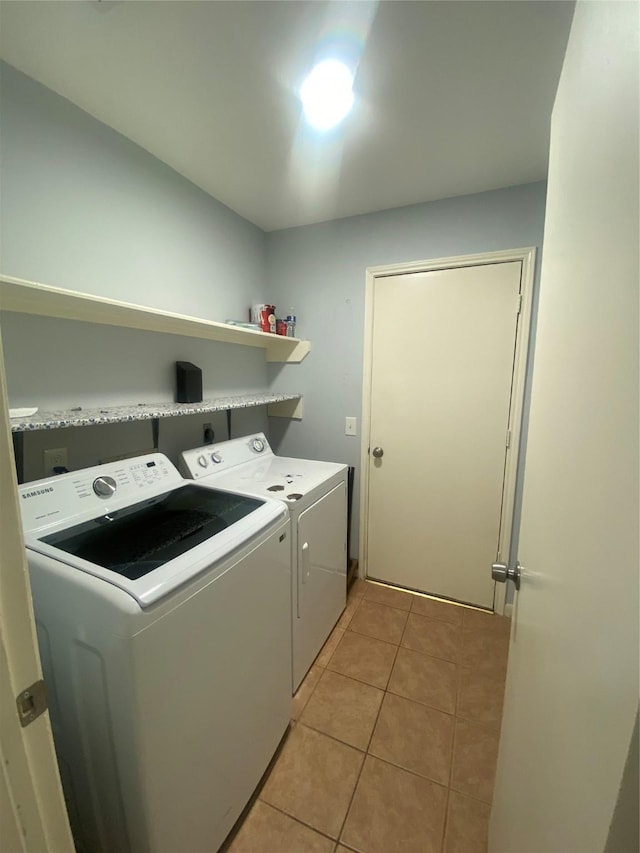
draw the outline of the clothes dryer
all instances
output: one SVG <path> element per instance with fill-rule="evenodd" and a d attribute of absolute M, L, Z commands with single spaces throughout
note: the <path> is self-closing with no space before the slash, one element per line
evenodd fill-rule
<path fill-rule="evenodd" d="M 292 596 L 292 692 L 296 691 L 346 605 L 347 541 L 347 466 L 343 464 L 276 456 L 263 432 L 182 452 L 178 466 L 182 473 L 198 482 L 212 483 L 219 488 L 261 498 L 278 497 L 288 508 L 291 518 Z"/>

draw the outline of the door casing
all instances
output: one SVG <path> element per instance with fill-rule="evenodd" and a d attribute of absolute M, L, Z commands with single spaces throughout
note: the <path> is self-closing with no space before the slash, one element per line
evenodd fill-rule
<path fill-rule="evenodd" d="M 509 445 L 506 457 L 498 553 L 497 561 L 509 562 L 513 535 L 513 519 L 518 478 L 518 462 L 520 454 L 522 423 L 532 311 L 534 275 L 536 251 L 535 246 L 516 249 L 367 268 L 366 273 L 365 295 L 361 450 L 359 564 L 359 575 L 366 578 L 368 564 L 369 458 L 371 419 L 371 394 L 373 351 L 373 323 L 374 293 L 377 280 L 390 276 L 517 261 L 522 262 L 521 306 L 517 327 L 512 390 L 512 398 L 509 419 Z M 504 613 L 506 601 L 506 584 L 498 584 L 495 597 L 495 613 Z"/>

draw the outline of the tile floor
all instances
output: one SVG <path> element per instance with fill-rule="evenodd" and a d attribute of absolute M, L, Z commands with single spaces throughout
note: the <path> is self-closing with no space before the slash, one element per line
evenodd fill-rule
<path fill-rule="evenodd" d="M 292 729 L 252 808 L 228 847 L 229 853 L 395 853 L 474 853 L 486 850 L 488 821 L 494 782 L 508 649 L 509 625 L 508 619 L 422 597 L 357 579 L 350 591 L 346 609 L 293 700 Z"/>

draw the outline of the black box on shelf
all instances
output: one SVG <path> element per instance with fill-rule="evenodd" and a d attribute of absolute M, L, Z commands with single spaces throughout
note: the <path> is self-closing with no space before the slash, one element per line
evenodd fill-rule
<path fill-rule="evenodd" d="M 193 403 L 202 401 L 202 370 L 190 362 L 180 361 L 176 361 L 176 402 L 183 403 Z"/>

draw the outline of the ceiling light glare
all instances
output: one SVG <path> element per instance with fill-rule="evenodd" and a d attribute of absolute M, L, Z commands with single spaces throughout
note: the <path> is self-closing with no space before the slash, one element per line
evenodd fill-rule
<path fill-rule="evenodd" d="M 305 115 L 309 123 L 318 130 L 327 130 L 338 124 L 348 113 L 352 107 L 354 98 L 352 86 L 353 82 L 352 75 L 344 64 L 336 60 L 325 60 L 315 66 L 303 83 L 300 90 L 300 95 Z"/>

